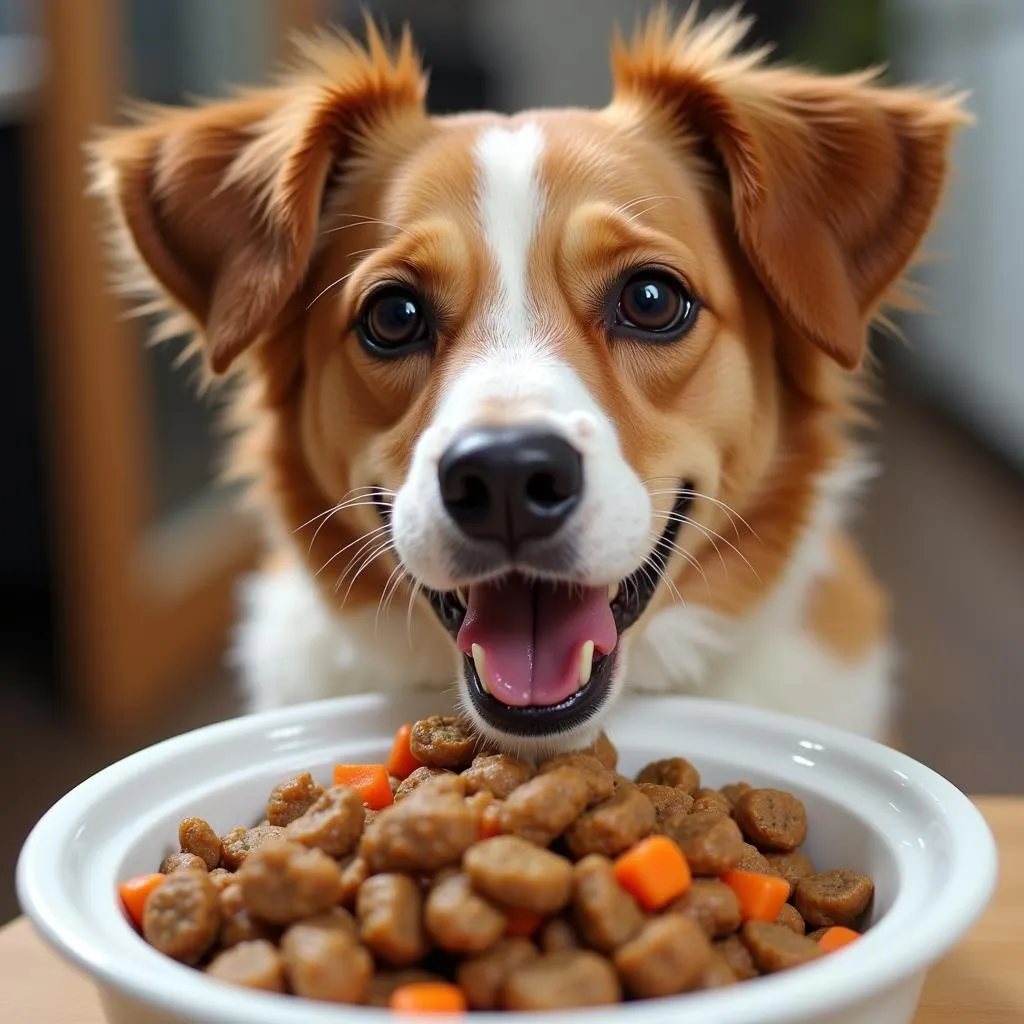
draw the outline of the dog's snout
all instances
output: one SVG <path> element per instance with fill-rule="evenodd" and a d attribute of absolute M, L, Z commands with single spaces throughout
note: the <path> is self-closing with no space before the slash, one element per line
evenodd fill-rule
<path fill-rule="evenodd" d="M 513 554 L 524 541 L 552 536 L 566 521 L 579 503 L 583 489 L 583 467 L 581 454 L 569 441 L 550 431 L 534 428 L 475 429 L 456 437 L 439 462 L 440 491 L 447 512 L 463 532 L 474 539 L 497 541 Z"/>

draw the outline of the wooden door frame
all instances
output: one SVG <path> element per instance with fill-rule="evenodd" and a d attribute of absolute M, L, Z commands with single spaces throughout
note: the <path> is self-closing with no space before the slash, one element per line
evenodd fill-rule
<path fill-rule="evenodd" d="M 54 511 L 54 559 L 71 700 L 99 727 L 116 731 L 150 720 L 193 675 L 222 651 L 234 612 L 235 579 L 253 562 L 259 547 L 256 528 L 225 503 L 202 503 L 170 522 L 153 525 L 144 361 L 139 325 L 125 322 L 121 306 L 109 291 L 109 269 L 101 254 L 98 207 L 86 197 L 82 146 L 98 126 L 114 120 L 121 87 L 120 24 L 115 0 L 43 0 L 41 27 L 47 49 L 47 68 L 37 111 L 32 170 L 42 302 L 48 455 Z M 311 27 L 318 14 L 318 0 L 280 0 L 279 37 Z"/>

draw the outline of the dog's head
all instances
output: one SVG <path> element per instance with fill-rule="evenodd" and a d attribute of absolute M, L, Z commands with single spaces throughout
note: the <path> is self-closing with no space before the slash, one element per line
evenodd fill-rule
<path fill-rule="evenodd" d="M 391 53 L 372 30 L 367 50 L 344 38 L 308 44 L 302 69 L 273 88 L 185 112 L 160 110 L 97 143 L 93 181 L 115 214 L 131 270 L 196 327 L 213 373 L 244 368 L 255 465 L 279 520 L 293 532 L 325 509 L 307 556 L 313 573 L 332 560 L 338 571 L 322 574 L 328 601 L 375 605 L 400 586 L 448 632 L 461 661 L 466 708 L 492 736 L 584 739 L 616 694 L 631 627 L 655 604 L 678 596 L 703 601 L 698 569 L 717 539 L 723 565 L 740 569 L 712 598 L 737 610 L 757 600 L 780 574 L 817 475 L 837 453 L 848 394 L 842 380 L 864 360 L 868 324 L 913 256 L 932 218 L 945 180 L 951 132 L 964 118 L 956 101 L 923 92 L 880 88 L 870 76 L 832 78 L 763 64 L 762 56 L 736 54 L 745 25 L 731 16 L 673 27 L 658 14 L 631 44 L 614 48 L 615 97 L 607 108 L 433 118 L 424 111 L 424 78 L 407 38 Z M 733 509 L 762 525 L 760 547 L 721 537 Z M 762 569 L 746 575 L 736 556 Z"/>

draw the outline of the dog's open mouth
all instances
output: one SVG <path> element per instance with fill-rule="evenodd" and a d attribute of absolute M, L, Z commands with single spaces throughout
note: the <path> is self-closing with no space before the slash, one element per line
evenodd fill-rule
<path fill-rule="evenodd" d="M 606 698 L 615 667 L 620 636 L 640 618 L 655 593 L 690 501 L 691 490 L 685 486 L 680 492 L 665 529 L 644 564 L 613 587 L 586 587 L 572 582 L 530 578 L 515 571 L 452 592 L 428 591 L 430 604 L 462 652 L 469 696 L 478 714 L 494 728 L 508 734 L 541 735 L 564 731 L 592 718 Z"/>

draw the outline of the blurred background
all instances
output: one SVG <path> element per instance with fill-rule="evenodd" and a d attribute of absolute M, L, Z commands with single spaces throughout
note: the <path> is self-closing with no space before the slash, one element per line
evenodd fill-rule
<path fill-rule="evenodd" d="M 16 912 L 11 881 L 17 848 L 40 813 L 63 792 L 111 760 L 160 738 L 237 712 L 234 683 L 223 663 L 236 579 L 256 558 L 256 537 L 217 482 L 216 400 L 194 398 L 190 376 L 173 365 L 181 346 L 144 347 L 144 325 L 126 322 L 107 290 L 94 208 L 83 198 L 82 143 L 96 124 L 114 121 L 120 95 L 170 103 L 262 79 L 284 53 L 289 32 L 326 22 L 358 24 L 361 5 L 392 26 L 409 20 L 432 69 L 430 102 L 435 111 L 559 104 L 601 105 L 609 94 L 606 47 L 613 23 L 629 28 L 649 4 L 635 0 L 382 0 L 360 4 L 327 0 L 0 0 L 0 298 L 5 336 L 0 341 L 0 773 L 6 782 L 0 845 L 0 923 Z M 1004 0 L 749 0 L 758 39 L 775 42 L 779 53 L 835 72 L 886 61 L 889 79 L 949 82 L 970 89 L 978 126 L 963 135 L 947 212 L 928 249 L 944 257 L 921 270 L 932 314 L 903 324 L 909 344 L 879 339 L 885 382 L 875 447 L 882 469 L 856 527 L 894 598 L 903 667 L 900 744 L 971 792 L 1024 792 L 1024 402 L 1024 342 L 1019 335 L 1024 217 L 1024 2 Z"/>

